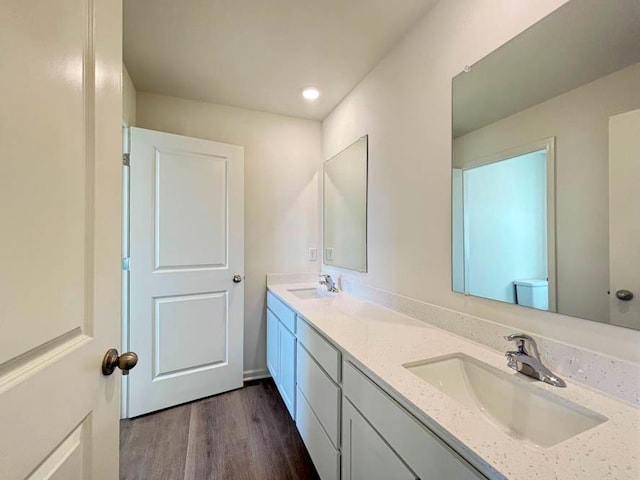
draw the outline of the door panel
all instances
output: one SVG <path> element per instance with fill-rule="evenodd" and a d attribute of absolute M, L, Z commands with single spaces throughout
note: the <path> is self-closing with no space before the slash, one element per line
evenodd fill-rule
<path fill-rule="evenodd" d="M 26 480 L 48 479 L 49 480 L 82 480 L 87 467 L 84 463 L 82 453 L 84 445 L 82 443 L 83 427 L 82 425 L 77 428 L 57 447 L 52 452 L 46 459 Z"/>
<path fill-rule="evenodd" d="M 37 3 L 13 1 L 3 5 L 3 18 L 0 39 L 2 45 L 22 45 L 19 49 L 3 48 L 2 79 L 3 91 L 13 93 L 3 96 L 0 138 L 3 153 L 0 168 L 2 191 L 1 218 L 9 234 L 1 237 L 3 273 L 11 272 L 11 282 L 3 274 L 2 307 L 3 319 L 20 318 L 19 324 L 9 323 L 0 338 L 0 364 L 84 325 L 84 256 L 75 254 L 85 250 L 86 210 L 85 175 L 90 159 L 84 159 L 83 134 L 87 134 L 82 93 L 83 45 L 86 14 L 77 1 L 62 0 L 41 5 Z M 71 58 L 69 78 L 63 78 L 44 66 L 66 63 Z M 48 21 L 62 8 L 70 11 L 65 21 L 57 22 Z M 24 68 L 24 56 L 35 64 L 33 69 Z M 65 111 L 65 122 L 56 121 L 57 112 Z M 48 316 L 55 318 L 55 322 L 42 322 Z M 51 103 L 43 110 L 42 98 Z M 28 296 L 38 301 L 24 301 Z"/>
<path fill-rule="evenodd" d="M 242 386 L 243 360 L 243 283 L 232 283 L 233 276 L 244 272 L 243 220 L 243 148 L 235 146 L 136 128 L 131 128 L 130 193 L 130 348 L 139 354 L 139 364 L 129 377 L 129 415 L 134 416 L 222 392 Z"/>
<path fill-rule="evenodd" d="M 215 292 L 203 294 L 161 298 L 156 300 L 154 334 L 154 357 L 157 362 L 154 374 L 154 379 L 179 372 L 186 373 L 193 370 L 215 366 L 226 361 L 228 354 L 226 340 L 228 328 L 227 301 L 227 292 Z M 188 349 L 183 348 L 188 345 Z"/>
<path fill-rule="evenodd" d="M 610 320 L 611 324 L 640 329 L 640 252 L 640 220 L 638 213 L 640 206 L 640 109 L 614 116 L 609 118 L 609 163 L 610 283 Z M 619 300 L 616 296 L 617 290 L 629 290 L 635 295 L 631 301 Z"/>
<path fill-rule="evenodd" d="M 32 2 L 9 0 L 2 3 L 0 44 L 12 46 L 4 50 L 0 64 L 0 87 L 5 93 L 0 119 L 0 218 L 6 230 L 0 237 L 0 317 L 2 324 L 0 347 L 0 478 L 8 480 L 30 478 L 116 478 L 118 473 L 118 414 L 119 378 L 103 376 L 99 368 L 106 349 L 119 346 L 120 248 L 121 68 L 121 5 L 119 1 L 67 0 Z"/>
<path fill-rule="evenodd" d="M 155 247 L 156 269 L 179 268 L 205 268 L 226 267 L 227 262 L 226 227 L 227 158 L 221 157 L 162 151 L 157 150 L 155 161 L 155 219 Z M 185 194 L 185 186 L 189 187 L 189 193 Z"/>

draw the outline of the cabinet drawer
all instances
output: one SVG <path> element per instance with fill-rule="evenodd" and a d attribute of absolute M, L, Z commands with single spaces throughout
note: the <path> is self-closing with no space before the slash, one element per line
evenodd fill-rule
<path fill-rule="evenodd" d="M 295 333 L 295 312 L 291 309 L 283 302 L 278 298 L 270 292 L 267 292 L 267 306 L 279 319 L 292 333 Z"/>
<path fill-rule="evenodd" d="M 297 413 L 296 422 L 297 427 L 317 471 L 322 480 L 335 480 L 339 479 L 340 459 L 339 453 L 333 446 L 331 442 L 322 428 L 318 420 L 300 390 L 298 389 L 296 397 L 296 409 Z"/>
<path fill-rule="evenodd" d="M 298 389 L 304 394 L 306 400 L 316 416 L 335 447 L 339 447 L 340 429 L 340 389 L 318 365 L 303 347 L 299 346 L 297 350 L 297 373 L 296 377 Z"/>
<path fill-rule="evenodd" d="M 345 395 L 374 428 L 420 478 L 471 480 L 485 478 L 432 432 L 414 418 L 376 385 L 350 363 L 345 362 L 343 368 L 343 390 Z"/>
<path fill-rule="evenodd" d="M 302 343 L 307 350 L 336 383 L 340 383 L 340 352 L 304 321 L 299 315 L 297 318 L 297 335 L 298 341 Z"/>

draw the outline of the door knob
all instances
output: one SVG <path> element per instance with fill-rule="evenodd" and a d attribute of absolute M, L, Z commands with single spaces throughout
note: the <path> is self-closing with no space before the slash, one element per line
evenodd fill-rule
<path fill-rule="evenodd" d="M 628 290 L 622 289 L 617 291 L 616 292 L 616 297 L 620 300 L 625 301 L 629 301 L 633 299 L 634 298 L 634 294 Z"/>
<path fill-rule="evenodd" d="M 128 375 L 130 370 L 135 367 L 138 361 L 138 357 L 136 353 L 132 352 L 127 352 L 119 355 L 117 349 L 109 349 L 106 353 L 103 359 L 102 366 L 102 373 L 106 376 L 111 375 L 117 367 L 121 369 L 123 375 Z"/>
<path fill-rule="evenodd" d="M 240 283 L 242 280 L 242 276 L 237 274 L 233 276 L 233 282 L 236 283 Z"/>

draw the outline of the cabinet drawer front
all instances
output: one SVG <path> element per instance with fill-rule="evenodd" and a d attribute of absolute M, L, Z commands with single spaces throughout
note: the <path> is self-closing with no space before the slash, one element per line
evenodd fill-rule
<path fill-rule="evenodd" d="M 322 480 L 335 480 L 339 479 L 340 458 L 339 453 L 333 446 L 331 442 L 322 428 L 318 420 L 300 390 L 298 389 L 296 397 L 296 408 L 297 414 L 296 421 L 296 425 L 319 475 Z"/>
<path fill-rule="evenodd" d="M 343 367 L 343 390 L 345 395 L 385 440 L 420 478 L 471 480 L 485 478 L 432 432 L 415 419 L 361 372 L 346 361 Z"/>
<path fill-rule="evenodd" d="M 267 306 L 279 319 L 292 333 L 295 333 L 295 312 L 290 308 L 283 302 L 278 298 L 270 292 L 267 292 Z"/>
<path fill-rule="evenodd" d="M 340 383 L 340 352 L 304 321 L 299 315 L 297 318 L 297 335 L 298 341 L 302 343 L 307 350 L 336 383 Z"/>
<path fill-rule="evenodd" d="M 340 390 L 338 386 L 334 384 L 327 374 L 323 372 L 304 347 L 299 346 L 297 350 L 297 384 L 298 388 L 304 395 L 309 405 L 313 411 L 335 447 L 339 447 L 340 429 Z"/>

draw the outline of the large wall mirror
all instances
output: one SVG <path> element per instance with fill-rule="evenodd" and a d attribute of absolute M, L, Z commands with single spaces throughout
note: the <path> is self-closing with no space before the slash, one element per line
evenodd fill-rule
<path fill-rule="evenodd" d="M 324 163 L 324 193 L 323 224 L 324 264 L 362 272 L 367 272 L 367 179 L 368 157 L 368 137 L 364 136 Z"/>
<path fill-rule="evenodd" d="M 572 0 L 453 79 L 452 204 L 452 267 L 453 291 L 640 330 L 640 3 L 636 0 Z"/>

